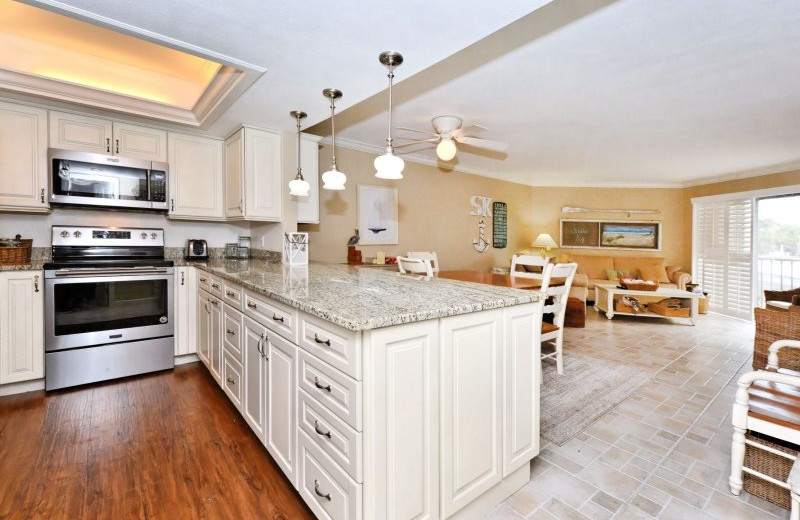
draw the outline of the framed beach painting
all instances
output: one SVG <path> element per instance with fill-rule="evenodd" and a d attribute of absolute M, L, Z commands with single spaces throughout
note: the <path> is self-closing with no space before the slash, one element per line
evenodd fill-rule
<path fill-rule="evenodd" d="M 358 225 L 360 237 L 359 245 L 397 245 L 399 241 L 398 208 L 398 195 L 397 188 L 383 186 L 358 184 Z"/>
<path fill-rule="evenodd" d="M 638 222 L 622 222 L 600 221 L 600 248 L 631 249 L 651 250 L 656 251 L 661 250 L 661 222 L 656 221 Z"/>

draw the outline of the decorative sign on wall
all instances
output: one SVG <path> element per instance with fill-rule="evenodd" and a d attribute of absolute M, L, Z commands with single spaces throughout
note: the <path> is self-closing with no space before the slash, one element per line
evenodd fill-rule
<path fill-rule="evenodd" d="M 397 188 L 383 186 L 358 184 L 358 223 L 361 245 L 394 245 L 399 243 L 398 206 L 398 193 Z"/>
<path fill-rule="evenodd" d="M 561 248 L 631 249 L 661 251 L 661 221 L 612 221 L 590 220 L 577 220 L 561 219 Z"/>
<path fill-rule="evenodd" d="M 475 195 L 471 197 L 470 202 L 473 208 L 470 215 L 479 217 L 478 222 L 478 238 L 473 240 L 473 248 L 477 251 L 482 253 L 488 249 L 490 244 L 486 237 L 486 219 L 492 216 L 491 212 L 489 208 L 492 198 Z"/>
<path fill-rule="evenodd" d="M 503 202 L 494 202 L 492 206 L 493 220 L 493 247 L 498 249 L 507 247 L 507 204 Z"/>

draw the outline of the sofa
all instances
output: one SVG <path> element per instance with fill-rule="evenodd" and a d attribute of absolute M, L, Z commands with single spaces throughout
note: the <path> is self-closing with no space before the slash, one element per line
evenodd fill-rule
<path fill-rule="evenodd" d="M 558 258 L 559 262 L 574 262 L 578 264 L 577 274 L 574 278 L 570 296 L 579 298 L 584 301 L 594 301 L 594 288 L 597 283 L 609 283 L 608 275 L 616 274 L 628 278 L 638 278 L 649 280 L 658 281 L 660 286 L 685 289 L 687 283 L 691 283 L 691 274 L 681 271 L 679 267 L 666 265 L 665 259 L 661 257 L 629 256 L 612 256 L 565 253 Z"/>

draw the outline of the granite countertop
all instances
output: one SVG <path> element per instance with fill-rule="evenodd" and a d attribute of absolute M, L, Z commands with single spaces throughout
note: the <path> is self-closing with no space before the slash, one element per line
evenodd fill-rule
<path fill-rule="evenodd" d="M 176 260 L 176 265 L 191 265 L 273 299 L 353 331 L 372 329 L 522 304 L 537 301 L 541 298 L 539 291 L 528 291 L 436 278 L 428 279 L 377 269 L 362 269 L 340 264 L 313 263 L 307 266 L 291 267 L 258 259 L 242 260 L 213 259 L 206 262 Z"/>
<path fill-rule="evenodd" d="M 29 263 L 21 264 L 0 264 L 0 272 L 7 271 L 14 271 L 37 270 L 42 270 L 43 268 L 44 261 L 38 260 L 33 260 Z"/>

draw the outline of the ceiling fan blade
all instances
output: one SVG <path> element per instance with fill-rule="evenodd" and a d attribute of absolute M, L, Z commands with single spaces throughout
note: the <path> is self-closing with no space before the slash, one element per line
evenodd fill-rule
<path fill-rule="evenodd" d="M 423 143 L 435 143 L 439 141 L 439 140 L 438 136 L 437 138 L 433 138 L 413 141 L 411 142 L 392 146 L 396 149 L 402 148 Z"/>
<path fill-rule="evenodd" d="M 402 130 L 431 135 L 439 137 L 439 134 L 433 132 L 405 127 L 395 127 L 396 130 Z"/>
<path fill-rule="evenodd" d="M 463 137 L 458 137 L 456 141 L 463 144 L 492 151 L 505 152 L 508 147 L 508 143 L 472 137 L 465 136 Z"/>
<path fill-rule="evenodd" d="M 486 128 L 479 125 L 472 125 L 454 131 L 450 133 L 454 137 L 474 137 L 488 130 Z"/>

